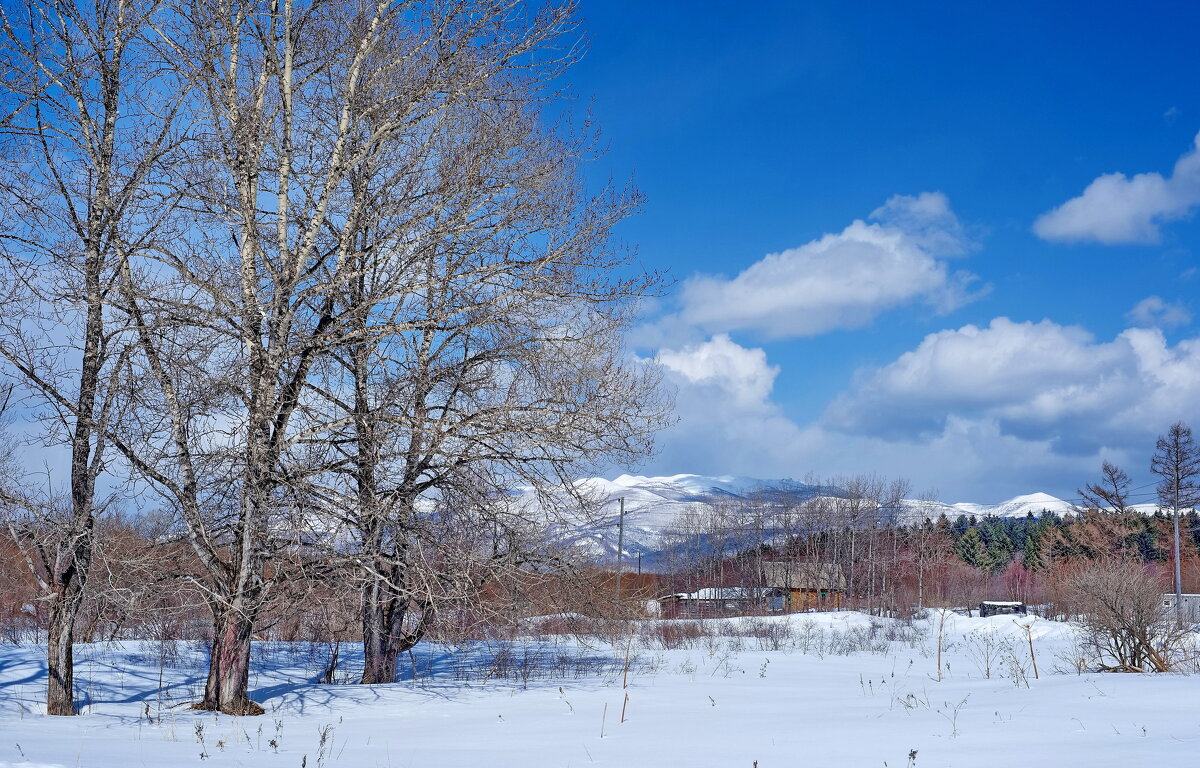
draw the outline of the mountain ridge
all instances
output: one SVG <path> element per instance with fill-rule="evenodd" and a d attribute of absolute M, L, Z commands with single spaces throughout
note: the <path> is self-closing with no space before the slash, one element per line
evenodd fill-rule
<path fill-rule="evenodd" d="M 727 503 L 736 514 L 738 502 L 750 502 L 772 494 L 786 494 L 800 501 L 820 496 L 839 497 L 840 489 L 783 478 L 757 478 L 734 475 L 702 475 L 686 473 L 666 476 L 620 475 L 612 479 L 593 477 L 576 481 L 574 492 L 589 501 L 587 515 L 570 510 L 570 500 L 563 494 L 563 522 L 556 531 L 561 542 L 589 549 L 600 561 L 615 561 L 621 533 L 621 509 L 624 504 L 623 554 L 625 558 L 648 557 L 653 561 L 663 556 L 675 531 L 688 526 L 688 517 L 697 522 L 717 504 Z M 912 524 L 944 515 L 953 520 L 962 514 L 977 519 L 988 517 L 1014 518 L 1046 513 L 1065 514 L 1077 510 L 1072 503 L 1043 492 L 1019 495 L 998 504 L 986 504 L 905 499 L 900 510 L 892 512 L 892 520 Z M 1153 513 L 1154 505 L 1139 505 L 1139 511 Z M 759 534 L 770 536 L 771 529 L 761 531 L 761 524 Z"/>

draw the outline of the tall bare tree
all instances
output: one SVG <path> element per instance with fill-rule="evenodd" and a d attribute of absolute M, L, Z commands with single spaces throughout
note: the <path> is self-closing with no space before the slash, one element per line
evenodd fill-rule
<path fill-rule="evenodd" d="M 164 161 L 180 144 L 173 125 L 180 91 L 152 68 L 143 37 L 157 0 L 98 0 L 91 2 L 20 0 L 0 8 L 0 54 L 5 71 L 2 83 L 4 160 L 0 164 L 0 207 L 9 218 L 0 234 L 4 316 L 0 326 L 0 358 L 39 407 L 48 442 L 64 446 L 70 454 L 65 498 L 60 498 L 53 477 L 10 530 L 26 547 L 31 567 L 50 607 L 47 709 L 51 715 L 74 715 L 72 650 L 75 623 L 93 555 L 98 480 L 109 458 L 106 432 L 120 401 L 120 384 L 128 359 L 125 317 L 109 303 L 120 264 L 126 253 L 152 247 L 171 201 L 162 188 Z"/>
<path fill-rule="evenodd" d="M 119 431 L 121 452 L 176 507 L 206 573 L 204 584 L 214 616 L 213 652 L 202 708 L 247 715 L 263 711 L 247 694 L 250 639 L 261 609 L 293 567 L 329 551 L 365 568 L 364 621 L 370 659 L 384 659 L 365 679 L 385 679 L 413 629 L 400 629 L 415 609 L 418 633 L 429 608 L 421 595 L 461 592 L 435 564 L 486 545 L 442 513 L 423 514 L 423 503 L 478 516 L 498 498 L 497 489 L 522 479 L 563 481 L 566 470 L 603 455 L 643 452 L 654 418 L 649 373 L 625 366 L 618 335 L 647 279 L 613 280 L 620 259 L 608 248 L 609 228 L 637 203 L 630 195 L 584 199 L 573 171 L 583 148 L 570 133 L 542 126 L 537 85 L 574 56 L 552 48 L 571 27 L 569 6 L 532 14 L 515 2 L 358 3 L 282 1 L 194 3 L 157 24 L 161 53 L 194 88 L 188 104 L 196 135 L 183 196 L 187 213 L 177 241 L 122 271 L 122 300 L 137 332 L 137 371 L 146 379 Z M 358 549 L 342 546 L 349 530 Z M 348 516 L 336 510 L 352 498 Z"/>
<path fill-rule="evenodd" d="M 340 347 L 329 352 L 325 378 L 311 387 L 310 422 L 331 425 L 321 440 L 334 447 L 325 497 L 351 539 L 340 551 L 361 565 L 365 684 L 393 680 L 397 655 L 423 636 L 441 603 L 459 600 L 472 578 L 496 578 L 496 569 L 545 560 L 547 509 L 517 509 L 504 501 L 506 490 L 517 484 L 545 491 L 571 489 L 573 475 L 599 457 L 630 459 L 644 453 L 666 410 L 651 368 L 629 363 L 620 336 L 630 319 L 630 301 L 654 286 L 653 276 L 616 277 L 627 258 L 609 245 L 611 227 L 634 210 L 640 199 L 628 190 L 608 190 L 588 198 L 576 176 L 577 164 L 593 151 L 591 134 L 545 127 L 546 84 L 577 58 L 574 47 L 530 65 L 523 57 L 546 54 L 575 30 L 569 5 L 524 18 L 515 6 L 483 4 L 484 17 L 504 10 L 504 25 L 480 39 L 477 16 L 447 20 L 443 27 L 476 40 L 472 46 L 458 46 L 474 65 L 456 68 L 452 89 L 441 81 L 402 80 L 414 118 L 386 139 L 367 142 L 377 116 L 363 115 L 355 142 L 370 148 L 349 175 L 349 192 L 335 237 L 354 275 L 335 302 L 335 314 L 355 318 Z M 448 513 L 470 519 L 489 536 L 473 539 L 473 551 L 442 535 Z M 424 54 L 414 55 L 408 66 L 433 67 Z M 460 547 L 449 559 L 439 541 Z"/>
<path fill-rule="evenodd" d="M 348 179 L 373 144 L 398 131 L 409 117 L 405 92 L 387 91 L 381 85 L 413 75 L 403 69 L 408 55 L 425 48 L 468 44 L 469 38 L 446 39 L 442 17 L 405 4 L 336 2 L 191 2 L 158 25 L 159 47 L 181 77 L 194 84 L 189 113 L 201 138 L 190 155 L 186 236 L 157 254 L 157 263 L 124 273 L 124 297 L 138 323 L 140 362 L 154 384 L 136 435 L 122 450 L 177 508 L 208 577 L 205 585 L 214 618 L 214 638 L 204 698 L 197 706 L 237 715 L 263 712 L 247 693 L 251 639 L 256 619 L 285 568 L 267 569 L 268 562 L 299 541 L 280 532 L 294 531 L 306 512 L 293 491 L 306 475 L 303 457 L 291 449 L 306 432 L 294 419 L 313 365 L 357 326 L 353 317 L 334 314 L 334 300 L 354 278 L 354 263 L 324 235 L 347 191 Z M 424 76 L 437 80 L 461 62 L 450 55 Z M 353 140 L 367 121 L 375 127 L 359 145 Z"/>
<path fill-rule="evenodd" d="M 1182 589 L 1181 566 L 1180 515 L 1182 510 L 1195 507 L 1200 501 L 1200 449 L 1196 444 L 1190 428 L 1183 422 L 1175 422 L 1166 433 L 1158 438 L 1155 452 L 1151 461 L 1151 470 L 1162 479 L 1157 488 L 1160 505 L 1172 511 L 1174 540 L 1173 545 L 1175 608 L 1177 622 L 1182 623 Z"/>
<path fill-rule="evenodd" d="M 1096 509 L 1100 511 L 1111 510 L 1114 514 L 1123 515 L 1129 511 L 1129 492 L 1131 481 L 1128 475 L 1117 466 L 1105 460 L 1101 468 L 1101 480 L 1096 483 L 1090 483 L 1078 491 L 1084 507 Z"/>

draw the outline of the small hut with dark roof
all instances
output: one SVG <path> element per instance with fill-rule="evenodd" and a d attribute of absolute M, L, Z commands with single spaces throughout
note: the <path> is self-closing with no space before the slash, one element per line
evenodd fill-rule
<path fill-rule="evenodd" d="M 762 582 L 769 592 L 768 608 L 772 611 L 789 612 L 815 610 L 839 610 L 843 607 L 846 587 L 846 580 L 841 570 L 836 564 L 828 563 L 784 562 L 763 562 L 762 567 L 763 573 Z"/>

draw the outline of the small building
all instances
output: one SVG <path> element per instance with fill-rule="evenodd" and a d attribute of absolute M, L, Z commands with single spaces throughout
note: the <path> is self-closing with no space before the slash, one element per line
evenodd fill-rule
<path fill-rule="evenodd" d="M 1015 601 L 984 601 L 979 604 L 979 617 L 987 617 L 997 615 L 1023 615 L 1027 614 L 1027 607 L 1023 602 Z"/>
<path fill-rule="evenodd" d="M 665 618 L 718 616 L 754 613 L 784 613 L 822 610 L 840 610 L 844 605 L 846 582 L 841 570 L 835 564 L 783 562 L 764 562 L 758 586 L 705 587 L 695 591 L 671 594 L 658 598 L 659 614 Z"/>
<path fill-rule="evenodd" d="M 762 609 L 765 603 L 767 590 L 759 588 L 733 586 L 735 587 L 705 587 L 692 592 L 677 593 L 661 597 L 658 601 L 661 608 L 660 614 L 665 618 L 687 617 L 703 617 L 733 615 L 755 612 Z"/>
<path fill-rule="evenodd" d="M 771 592 L 768 602 L 768 610 L 775 612 L 819 611 L 840 610 L 844 607 L 846 586 L 845 576 L 836 564 L 822 563 L 784 562 L 763 562 L 763 582 Z"/>
<path fill-rule="evenodd" d="M 1200 594 L 1190 593 L 1185 593 L 1181 595 L 1181 613 L 1184 620 L 1193 623 L 1200 622 Z M 1175 601 L 1176 595 L 1172 593 L 1162 595 L 1162 604 L 1164 611 L 1174 612 L 1175 608 Z"/>

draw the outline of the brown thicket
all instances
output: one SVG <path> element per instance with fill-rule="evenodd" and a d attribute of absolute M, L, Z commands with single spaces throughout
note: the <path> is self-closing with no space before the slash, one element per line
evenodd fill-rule
<path fill-rule="evenodd" d="M 1162 595 L 1168 583 L 1155 569 L 1131 560 L 1103 559 L 1088 562 L 1064 575 L 1064 586 L 1078 620 L 1085 629 L 1087 641 L 1101 660 L 1102 669 L 1112 671 L 1147 672 L 1165 672 L 1170 670 L 1181 641 L 1186 633 L 1162 607 Z"/>

